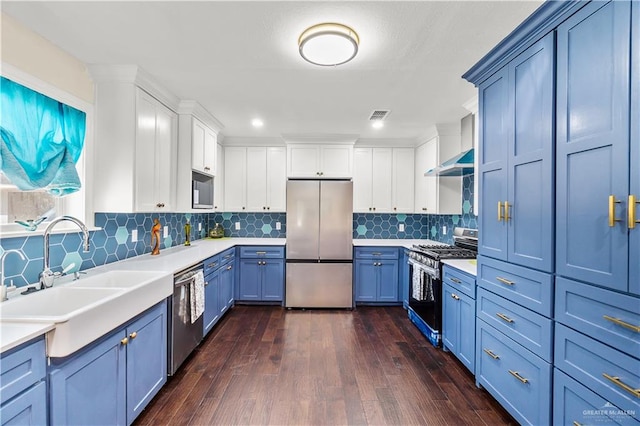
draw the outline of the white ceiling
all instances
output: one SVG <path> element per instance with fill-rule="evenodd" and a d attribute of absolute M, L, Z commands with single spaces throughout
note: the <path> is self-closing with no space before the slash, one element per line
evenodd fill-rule
<path fill-rule="evenodd" d="M 462 105 L 476 94 L 475 88 L 459 77 L 465 72 L 540 5 L 542 1 L 280 1 L 156 1 L 13 2 L 1 1 L 2 11 L 87 64 L 137 64 L 179 98 L 198 101 L 224 125 L 223 133 L 227 140 L 258 137 L 278 138 L 285 134 L 311 135 L 326 134 L 356 135 L 361 138 L 379 138 L 395 141 L 419 140 L 433 124 L 455 122 L 467 113 Z M 344 23 L 354 28 L 360 36 L 360 51 L 352 62 L 333 68 L 316 67 L 304 61 L 297 52 L 297 37 L 307 26 L 326 21 Z M 385 127 L 379 130 L 372 129 L 368 120 L 373 109 L 391 109 Z M 264 119 L 264 127 L 256 130 L 249 123 L 254 116 Z"/>

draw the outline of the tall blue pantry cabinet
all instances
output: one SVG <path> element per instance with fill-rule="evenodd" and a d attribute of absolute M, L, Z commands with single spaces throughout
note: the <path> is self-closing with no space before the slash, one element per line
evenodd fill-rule
<path fill-rule="evenodd" d="M 480 123 L 479 170 L 479 237 L 476 358 L 476 379 L 520 422 L 524 424 L 550 424 L 637 423 L 640 419 L 640 228 L 637 210 L 640 185 L 640 1 L 546 2 L 463 77 L 478 86 Z"/>

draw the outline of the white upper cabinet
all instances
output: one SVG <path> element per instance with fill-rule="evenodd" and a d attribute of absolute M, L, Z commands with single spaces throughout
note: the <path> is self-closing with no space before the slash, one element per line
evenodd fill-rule
<path fill-rule="evenodd" d="M 225 191 L 225 210 L 233 212 L 284 212 L 286 208 L 286 151 L 284 147 L 225 147 Z"/>
<path fill-rule="evenodd" d="M 414 183 L 413 162 L 414 152 L 413 148 L 354 148 L 354 155 L 353 176 L 354 188 L 354 212 L 366 213 L 370 212 L 387 213 L 413 212 L 413 187 Z"/>
<path fill-rule="evenodd" d="M 171 109 L 177 107 L 178 100 L 155 83 L 141 70 L 135 66 L 117 67 L 91 66 L 91 73 L 96 85 L 96 132 L 94 180 L 94 210 L 100 212 L 170 212 L 176 210 L 177 138 L 177 114 Z"/>
<path fill-rule="evenodd" d="M 217 133 L 195 118 L 193 118 L 192 143 L 192 159 L 191 161 L 193 170 L 208 175 L 216 175 L 216 168 L 217 164 L 216 160 L 217 152 Z"/>
<path fill-rule="evenodd" d="M 224 211 L 224 175 L 225 177 L 224 168 L 224 152 L 223 148 L 220 144 L 216 144 L 216 148 L 217 152 L 216 157 L 216 175 L 214 179 L 214 211 L 219 212 Z"/>
<path fill-rule="evenodd" d="M 303 144 L 287 144 L 287 176 L 291 178 L 351 178 L 353 174 L 352 166 L 353 160 L 353 146 L 349 144 L 325 145 Z"/>

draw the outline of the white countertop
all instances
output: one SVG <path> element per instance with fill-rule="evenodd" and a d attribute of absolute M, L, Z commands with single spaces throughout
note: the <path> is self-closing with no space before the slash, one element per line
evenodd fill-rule
<path fill-rule="evenodd" d="M 352 244 L 356 247 L 361 246 L 365 247 L 368 246 L 380 246 L 399 247 L 410 248 L 414 245 L 421 244 L 425 245 L 434 244 L 443 244 L 437 241 L 425 239 L 354 239 Z"/>
<path fill-rule="evenodd" d="M 30 340 L 46 333 L 54 328 L 54 323 L 0 323 L 0 352 L 4 352 L 20 345 Z"/>
<path fill-rule="evenodd" d="M 443 263 L 456 268 L 473 276 L 477 276 L 477 259 L 446 259 L 441 261 Z"/>

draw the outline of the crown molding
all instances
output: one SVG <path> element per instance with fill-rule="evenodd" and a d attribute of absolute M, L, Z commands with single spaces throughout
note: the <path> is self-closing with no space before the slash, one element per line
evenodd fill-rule
<path fill-rule="evenodd" d="M 358 139 L 359 135 L 353 134 L 282 134 L 281 136 L 287 145 L 291 143 L 298 144 L 334 144 L 354 145 Z"/>
<path fill-rule="evenodd" d="M 191 115 L 195 117 L 213 130 L 218 134 L 225 126 L 218 120 L 207 110 L 200 104 L 196 101 L 192 100 L 183 100 L 179 102 L 177 113 L 180 114 L 186 114 Z"/>

